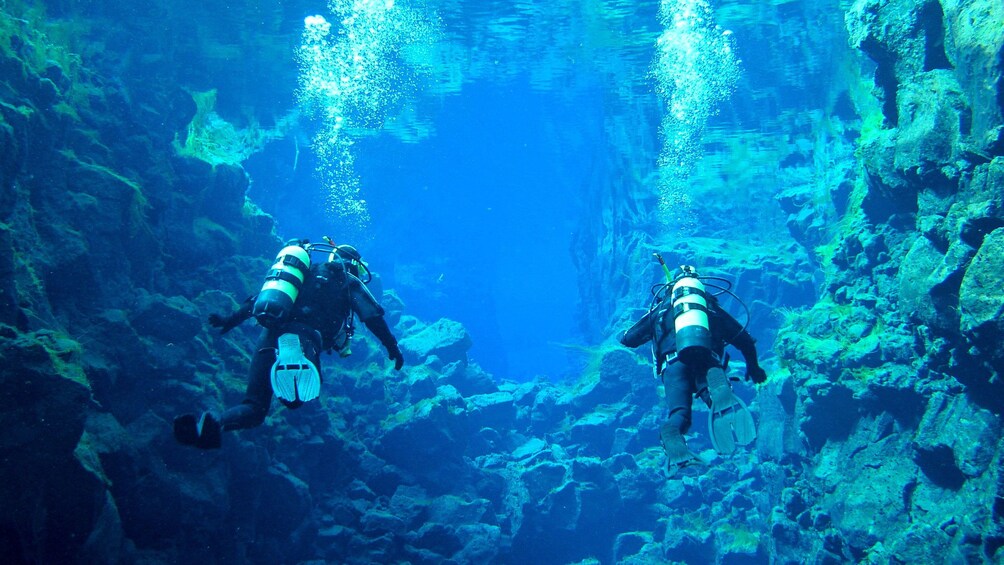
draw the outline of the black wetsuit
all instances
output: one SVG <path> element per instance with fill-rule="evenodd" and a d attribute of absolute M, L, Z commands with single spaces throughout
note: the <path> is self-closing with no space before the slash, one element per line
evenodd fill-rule
<path fill-rule="evenodd" d="M 320 352 L 335 347 L 336 339 L 352 313 L 356 315 L 389 351 L 398 351 L 396 342 L 383 317 L 383 309 L 362 282 L 350 273 L 338 262 L 328 262 L 311 266 L 289 318 L 275 327 L 264 329 L 251 362 L 249 379 L 244 402 L 223 412 L 221 420 L 224 431 L 255 427 L 263 422 L 269 410 L 273 394 L 271 383 L 271 369 L 276 360 L 278 338 L 285 333 L 297 333 L 306 357 L 320 369 Z M 255 297 L 250 297 L 231 319 L 238 322 L 250 318 Z M 284 403 L 293 408 L 299 407 L 298 403 Z"/>
<path fill-rule="evenodd" d="M 627 330 L 620 340 L 623 345 L 634 349 L 654 339 L 657 369 L 660 373 L 669 410 L 667 428 L 685 435 L 691 424 L 692 399 L 695 394 L 709 402 L 705 392 L 707 388 L 706 376 L 713 367 L 723 368 L 724 348 L 729 343 L 741 351 L 748 367 L 756 367 L 758 363 L 755 341 L 736 319 L 722 309 L 713 297 L 708 298 L 709 328 L 712 340 L 712 356 L 701 362 L 683 363 L 676 353 L 675 324 L 671 301 L 667 300 L 658 305 Z"/>

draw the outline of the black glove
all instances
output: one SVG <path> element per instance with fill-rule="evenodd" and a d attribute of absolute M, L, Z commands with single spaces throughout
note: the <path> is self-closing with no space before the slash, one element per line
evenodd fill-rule
<path fill-rule="evenodd" d="M 377 316 L 363 321 L 366 326 L 383 345 L 386 349 L 388 353 L 388 358 L 395 362 L 395 370 L 400 370 L 404 364 L 403 356 L 398 346 L 396 338 L 394 337 L 382 316 Z"/>
<path fill-rule="evenodd" d="M 213 327 L 219 328 L 221 334 L 225 334 L 238 325 L 242 321 L 239 317 L 233 316 L 225 317 L 214 313 L 209 316 L 208 319 L 209 324 Z"/>
<path fill-rule="evenodd" d="M 745 377 L 747 381 L 751 381 L 756 384 L 762 384 L 767 380 L 767 376 L 764 370 L 758 365 L 748 365 Z"/>
<path fill-rule="evenodd" d="M 404 359 L 402 354 L 397 344 L 393 343 L 387 348 L 388 354 L 388 358 L 394 361 L 394 369 L 398 371 L 403 367 L 404 363 Z"/>

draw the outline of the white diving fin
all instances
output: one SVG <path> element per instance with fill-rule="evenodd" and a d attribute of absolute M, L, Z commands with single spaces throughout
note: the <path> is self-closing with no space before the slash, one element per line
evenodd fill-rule
<path fill-rule="evenodd" d="M 304 355 L 298 334 L 288 333 L 278 337 L 277 359 L 271 370 L 271 383 L 273 391 L 277 397 L 288 402 L 306 402 L 319 397 L 321 380 L 317 366 Z"/>

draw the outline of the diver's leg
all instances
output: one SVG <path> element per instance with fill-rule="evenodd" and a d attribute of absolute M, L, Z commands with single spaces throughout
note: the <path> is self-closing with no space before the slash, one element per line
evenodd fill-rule
<path fill-rule="evenodd" d="M 667 425 L 674 431 L 682 436 L 689 430 L 691 424 L 693 385 L 692 379 L 687 378 L 685 365 L 678 361 L 672 361 L 665 368 L 662 375 L 665 397 L 669 411 Z"/>
<path fill-rule="evenodd" d="M 270 343 L 263 340 L 252 359 L 249 371 L 249 379 L 244 399 L 242 403 L 225 411 L 221 419 L 223 430 L 227 431 L 257 427 L 262 424 L 268 413 L 273 394 L 270 381 L 270 372 L 276 358 L 274 343 Z"/>
<path fill-rule="evenodd" d="M 686 366 L 680 362 L 673 360 L 665 367 L 662 377 L 669 414 L 667 421 L 660 429 L 660 439 L 667 456 L 668 471 L 671 476 L 679 469 L 702 461 L 690 451 L 683 436 L 691 425 L 691 408 L 694 391 L 693 379 L 688 377 Z"/>
<path fill-rule="evenodd" d="M 275 336 L 270 332 L 266 332 L 260 340 L 249 370 L 249 380 L 244 401 L 239 405 L 226 410 L 220 419 L 211 412 L 205 412 L 198 416 L 194 414 L 184 414 L 174 419 L 174 436 L 179 443 L 206 449 L 221 448 L 223 431 L 254 427 L 261 424 L 267 414 L 271 402 L 272 392 L 269 380 L 270 370 L 275 358 Z"/>

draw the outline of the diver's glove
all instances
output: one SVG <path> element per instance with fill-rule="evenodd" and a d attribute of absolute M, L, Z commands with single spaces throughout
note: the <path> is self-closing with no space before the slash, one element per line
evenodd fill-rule
<path fill-rule="evenodd" d="M 233 315 L 225 317 L 214 313 L 209 316 L 208 319 L 209 324 L 213 327 L 219 328 L 221 334 L 226 334 L 243 321 L 239 316 Z"/>
<path fill-rule="evenodd" d="M 400 371 L 404 364 L 404 359 L 402 354 L 396 342 L 389 347 L 388 348 L 388 358 L 394 361 L 394 366 L 395 370 Z"/>
<path fill-rule="evenodd" d="M 213 314 L 209 315 L 208 320 L 209 324 L 213 327 L 219 328 L 221 334 L 226 334 L 244 321 L 251 317 L 253 306 L 257 295 L 253 295 L 246 299 L 238 310 L 229 316 L 225 316 L 218 314 Z"/>
<path fill-rule="evenodd" d="M 763 368 L 758 365 L 748 365 L 745 377 L 747 381 L 751 381 L 756 384 L 761 384 L 767 381 L 767 376 Z"/>
<path fill-rule="evenodd" d="M 377 316 L 368 320 L 364 320 L 364 323 L 367 327 L 386 349 L 388 353 L 388 358 L 394 361 L 394 366 L 395 370 L 400 370 L 404 364 L 404 359 L 399 347 L 396 339 L 391 332 L 386 322 L 382 316 Z"/>

